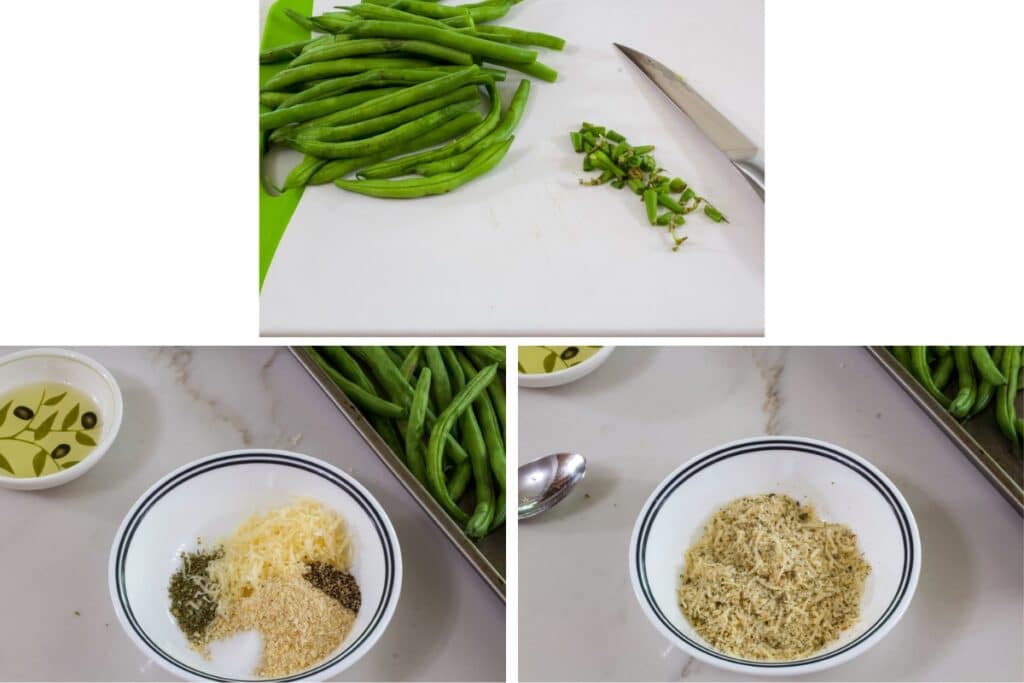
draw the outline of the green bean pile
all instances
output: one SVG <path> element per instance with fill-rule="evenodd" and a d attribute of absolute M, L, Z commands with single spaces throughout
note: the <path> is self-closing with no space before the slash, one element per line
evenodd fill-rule
<path fill-rule="evenodd" d="M 530 81 L 523 78 L 505 111 L 496 83 L 505 80 L 509 69 L 550 82 L 557 80 L 557 72 L 538 61 L 537 46 L 562 51 L 566 41 L 553 35 L 487 24 L 504 17 L 520 0 L 492 0 L 460 5 L 445 5 L 435 0 L 368 0 L 311 18 L 286 9 L 289 18 L 319 37 L 261 52 L 261 64 L 288 63 L 262 87 L 260 127 L 269 143 L 287 146 L 306 155 L 285 179 L 283 190 L 332 183 L 345 190 L 379 198 L 407 199 L 448 193 L 494 169 L 508 152 L 530 95 Z M 487 116 L 478 113 L 481 87 L 486 93 Z"/>
<path fill-rule="evenodd" d="M 628 186 L 645 204 L 648 219 L 651 225 L 665 227 L 672 238 L 674 251 L 678 251 L 688 238 L 678 234 L 678 228 L 686 223 L 685 217 L 703 206 L 704 214 L 716 223 L 728 222 L 727 218 L 717 209 L 696 193 L 688 184 L 678 177 L 670 179 L 652 156 L 655 147 L 651 145 L 631 146 L 624 136 L 614 130 L 584 122 L 580 130 L 569 134 L 575 152 L 584 154 L 583 172 L 600 171 L 600 176 L 580 181 L 581 185 L 596 186 L 608 184 L 620 190 Z M 659 215 L 659 207 L 667 209 Z M 679 194 L 678 201 L 671 194 Z"/>
<path fill-rule="evenodd" d="M 1022 373 L 1022 346 L 987 347 L 983 346 L 911 346 L 896 346 L 889 349 L 900 363 L 909 370 L 926 391 L 957 419 L 963 421 L 975 417 L 992 405 L 995 419 L 1001 432 L 1019 453 L 1024 439 L 1024 421 L 1016 415 L 1017 392 L 1024 388 Z"/>
<path fill-rule="evenodd" d="M 400 458 L 452 518 L 463 527 L 470 538 L 481 538 L 502 526 L 505 518 L 505 394 L 504 389 L 505 349 L 500 347 L 319 347 L 308 349 L 317 363 L 360 410 L 396 456 Z"/>

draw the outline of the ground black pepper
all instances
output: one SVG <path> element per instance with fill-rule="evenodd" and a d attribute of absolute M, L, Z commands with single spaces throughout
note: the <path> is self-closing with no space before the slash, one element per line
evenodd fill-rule
<path fill-rule="evenodd" d="M 358 613 L 361 603 L 361 594 L 358 584 L 350 574 L 326 563 L 318 562 L 307 563 L 307 571 L 304 576 L 312 585 L 340 603 L 344 607 Z"/>
<path fill-rule="evenodd" d="M 201 585 L 209 582 L 209 564 L 223 555 L 223 551 L 219 549 L 211 552 L 198 551 L 194 553 L 182 553 L 182 561 L 180 569 L 172 575 L 168 591 L 171 602 L 171 611 L 183 633 L 193 642 L 199 642 L 216 615 L 217 607 L 216 600 L 202 589 Z"/>

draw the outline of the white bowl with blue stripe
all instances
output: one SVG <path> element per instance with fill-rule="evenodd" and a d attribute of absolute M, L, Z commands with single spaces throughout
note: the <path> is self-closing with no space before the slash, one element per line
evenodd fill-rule
<path fill-rule="evenodd" d="M 629 566 L 632 585 L 643 610 L 659 632 L 684 651 L 713 666 L 753 676 L 793 676 L 823 670 L 853 659 L 879 642 L 895 626 L 911 602 L 920 573 L 921 547 L 916 521 L 906 501 L 892 482 L 865 459 L 841 447 L 803 437 L 760 437 L 733 442 L 702 453 L 673 471 L 647 500 L 636 523 L 630 546 Z M 805 659 L 786 662 L 765 662 L 742 659 L 717 651 L 695 632 L 676 602 L 678 577 L 684 572 L 684 552 L 698 540 L 711 516 L 724 505 L 740 497 L 767 493 L 786 494 L 802 503 L 812 503 L 822 520 L 846 525 L 857 535 L 859 548 L 872 569 L 865 583 L 859 620 L 836 641 Z"/>
<path fill-rule="evenodd" d="M 291 452 L 272 450 L 241 450 L 212 455 L 176 469 L 152 486 L 131 508 L 115 536 L 109 562 L 109 588 L 115 611 L 125 632 L 144 654 L 173 676 L 194 680 L 270 680 L 289 681 L 326 679 L 343 671 L 367 653 L 382 635 L 394 613 L 401 589 L 402 561 L 397 536 L 383 508 L 365 488 L 341 470 L 321 460 Z M 258 638 L 241 638 L 208 662 L 190 648 L 170 612 L 168 586 L 171 575 L 179 568 L 181 551 L 195 551 L 198 536 L 211 543 L 232 533 L 247 517 L 291 502 L 298 497 L 312 497 L 344 518 L 353 546 L 351 573 L 360 585 L 362 604 L 352 629 L 335 652 L 306 671 L 278 679 L 257 679 L 251 674 L 260 654 Z"/>

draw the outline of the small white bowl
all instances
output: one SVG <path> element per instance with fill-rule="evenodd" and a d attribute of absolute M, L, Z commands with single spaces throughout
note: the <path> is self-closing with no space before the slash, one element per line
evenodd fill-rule
<path fill-rule="evenodd" d="M 789 677 L 823 670 L 853 659 L 879 642 L 900 619 L 912 599 L 920 573 L 921 547 L 916 521 L 904 498 L 888 478 L 863 458 L 832 444 L 802 437 L 761 437 L 733 442 L 706 452 L 686 462 L 663 481 L 646 502 L 635 525 L 630 546 L 629 566 L 632 584 L 643 611 L 661 633 L 675 645 L 707 664 L 748 675 Z M 677 580 L 683 570 L 685 551 L 697 541 L 713 513 L 736 498 L 772 492 L 786 494 L 803 503 L 810 502 L 824 520 L 846 525 L 857 535 L 858 545 L 871 568 L 865 584 L 859 621 L 827 648 L 803 660 L 788 662 L 765 662 L 740 659 L 713 649 L 689 624 L 677 603 Z"/>
<path fill-rule="evenodd" d="M 50 382 L 68 385 L 88 396 L 95 403 L 100 419 L 100 436 L 94 449 L 77 464 L 68 469 L 34 478 L 14 478 L 0 472 L 0 487 L 21 490 L 38 490 L 63 485 L 85 474 L 105 455 L 120 429 L 123 413 L 123 398 L 117 382 L 108 370 L 93 359 L 74 351 L 48 348 L 42 348 L 17 352 L 0 358 L 0 394 L 34 383 Z"/>
<path fill-rule="evenodd" d="M 593 356 L 572 367 L 550 373 L 518 373 L 518 386 L 529 388 L 547 388 L 564 385 L 583 378 L 591 373 L 604 364 L 615 348 L 614 346 L 603 346 Z"/>
<path fill-rule="evenodd" d="M 179 568 L 181 552 L 196 550 L 199 536 L 208 543 L 227 536 L 252 514 L 289 503 L 297 497 L 311 497 L 336 512 L 345 520 L 353 545 L 352 573 L 359 585 L 363 602 L 350 633 L 332 655 L 308 670 L 278 680 L 324 680 L 348 668 L 370 650 L 386 628 L 396 608 L 402 580 L 402 560 L 397 536 L 387 515 L 370 493 L 350 476 L 328 463 L 301 454 L 272 450 L 241 450 L 212 455 L 179 468 L 159 480 L 133 505 L 116 534 L 110 555 L 108 576 L 110 595 L 122 627 L 138 648 L 170 674 L 192 680 L 257 680 L 250 674 L 259 656 L 252 643 L 228 644 L 209 662 L 191 649 L 170 612 L 168 586 L 171 575 Z"/>

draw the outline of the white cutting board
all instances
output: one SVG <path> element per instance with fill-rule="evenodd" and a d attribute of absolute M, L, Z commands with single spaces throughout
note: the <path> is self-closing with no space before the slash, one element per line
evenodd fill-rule
<path fill-rule="evenodd" d="M 558 34 L 569 41 L 564 53 L 540 49 L 541 60 L 560 71 L 557 84 L 535 81 L 528 108 L 508 157 L 493 172 L 449 195 L 410 201 L 387 201 L 346 193 L 331 185 L 307 189 L 278 248 L 261 294 L 261 333 L 272 336 L 409 335 L 693 336 L 762 335 L 764 328 L 764 205 L 726 159 L 611 45 L 614 40 L 647 53 L 679 71 L 699 92 L 764 149 L 764 9 L 762 0 L 524 0 L 500 24 Z M 572 151 L 568 135 L 585 120 L 615 128 L 636 144 L 655 144 L 658 163 L 685 180 L 727 214 L 732 223 L 717 225 L 694 213 L 685 228 L 691 240 L 676 254 L 663 231 L 648 227 L 642 203 L 630 191 L 579 186 L 582 157 Z M 506 104 L 521 77 L 512 70 L 502 88 Z M 317 0 L 316 11 L 327 11 L 337 0 Z"/>

